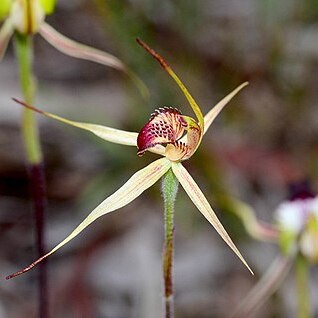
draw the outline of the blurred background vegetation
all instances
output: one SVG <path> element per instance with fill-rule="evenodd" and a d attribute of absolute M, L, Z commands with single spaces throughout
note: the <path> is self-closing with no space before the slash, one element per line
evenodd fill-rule
<path fill-rule="evenodd" d="M 168 0 L 160 2 L 153 0 L 59 0 L 55 14 L 47 19 L 57 30 L 74 39 L 110 52 L 120 58 L 138 74 L 149 88 L 151 98 L 144 100 L 128 77 L 114 70 L 64 56 L 35 36 L 35 70 L 38 80 L 39 93 L 36 105 L 40 108 L 75 120 L 102 124 L 138 132 L 155 108 L 165 106 L 178 107 L 183 113 L 192 115 L 184 98 L 174 83 L 152 59 L 135 42 L 136 37 L 142 38 L 165 57 L 186 84 L 205 114 L 219 100 L 244 81 L 251 84 L 233 100 L 212 126 L 196 155 L 185 164 L 204 192 L 256 274 L 253 278 L 197 211 L 181 189 L 178 197 L 176 221 L 176 253 L 175 276 L 177 317 L 194 318 L 228 317 L 279 252 L 276 246 L 254 241 L 247 236 L 242 225 L 222 199 L 225 195 L 235 197 L 250 204 L 262 220 L 271 221 L 274 209 L 286 196 L 289 184 L 306 179 L 316 190 L 318 177 L 318 89 L 318 0 L 199 0 Z M 162 203 L 158 184 L 127 207 L 96 222 L 79 237 L 50 259 L 51 317 L 157 318 L 162 316 L 161 252 L 163 236 Z M 48 188 L 48 247 L 55 245 L 101 201 L 115 190 L 135 172 L 156 157 L 148 152 L 141 158 L 136 156 L 136 149 L 110 144 L 81 131 L 44 118 L 39 118 L 45 157 Z M 33 239 L 24 155 L 19 132 L 20 107 L 10 101 L 11 97 L 20 97 L 16 62 L 11 47 L 0 67 L 0 203 L 1 252 L 0 261 L 2 277 L 33 261 Z M 0 283 L 0 317 L 36 317 L 35 270 L 14 280 Z M 278 293 L 258 312 L 257 317 L 293 317 L 295 311 L 294 278 L 291 274 Z M 312 272 L 312 302 L 318 311 L 317 290 L 318 271 L 314 268 Z"/>

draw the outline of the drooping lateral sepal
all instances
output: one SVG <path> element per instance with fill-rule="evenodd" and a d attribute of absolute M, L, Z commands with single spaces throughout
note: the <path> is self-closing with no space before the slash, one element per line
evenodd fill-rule
<path fill-rule="evenodd" d="M 138 151 L 138 155 L 142 155 L 145 151 L 159 144 L 163 145 L 175 143 L 179 139 L 181 138 L 188 127 L 187 121 L 180 111 L 174 108 L 168 107 L 164 107 L 156 110 L 152 115 L 149 121 L 143 127 L 138 135 L 137 142 Z"/>
<path fill-rule="evenodd" d="M 137 172 L 121 187 L 111 195 L 109 196 L 92 211 L 69 235 L 61 242 L 45 255 L 38 259 L 27 267 L 17 272 L 6 277 L 6 279 L 10 279 L 26 272 L 30 270 L 49 256 L 54 253 L 77 236 L 87 227 L 96 220 L 102 216 L 117 210 L 120 208 L 125 206 L 134 200 L 161 178 L 171 167 L 171 162 L 165 158 L 160 158 Z"/>
<path fill-rule="evenodd" d="M 253 275 L 253 272 L 233 242 L 223 226 L 215 213 L 204 195 L 194 180 L 189 173 L 183 166 L 181 163 L 172 163 L 172 170 L 175 175 L 193 203 L 208 221 L 215 229 L 221 237 L 232 250 L 239 258 L 242 262 L 249 270 Z"/>

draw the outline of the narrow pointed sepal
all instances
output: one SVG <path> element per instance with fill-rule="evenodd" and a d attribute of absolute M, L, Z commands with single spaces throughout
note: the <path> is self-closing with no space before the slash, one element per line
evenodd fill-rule
<path fill-rule="evenodd" d="M 123 145 L 132 146 L 137 146 L 137 139 L 138 133 L 134 132 L 130 132 L 109 127 L 101 125 L 86 123 L 79 122 L 70 120 L 48 112 L 44 111 L 15 98 L 12 99 L 19 104 L 40 114 L 72 126 L 88 131 L 94 134 L 104 140 L 110 142 Z M 149 151 L 160 155 L 164 155 L 165 149 L 162 145 L 157 145 L 157 146 L 150 148 Z"/>
<path fill-rule="evenodd" d="M 39 32 L 44 39 L 59 51 L 69 56 L 93 62 L 103 65 L 108 66 L 126 73 L 135 84 L 144 98 L 147 99 L 149 98 L 149 93 L 147 88 L 140 78 L 133 72 L 118 58 L 113 55 L 108 53 L 91 47 L 77 42 L 68 38 L 57 31 L 48 24 L 44 22 L 41 26 Z"/>
<path fill-rule="evenodd" d="M 112 128 L 105 126 L 87 123 L 78 122 L 70 120 L 48 112 L 46 112 L 17 99 L 13 98 L 14 101 L 25 107 L 45 116 L 75 127 L 88 131 L 96 135 L 104 140 L 115 143 L 120 144 L 132 146 L 137 146 L 137 133 L 120 130 Z"/>
<path fill-rule="evenodd" d="M 253 275 L 253 272 L 237 248 L 226 231 L 213 210 L 202 192 L 187 170 L 183 167 L 181 163 L 172 163 L 172 169 L 177 178 L 184 189 L 194 204 L 203 215 L 215 229 L 222 238 L 239 258 L 248 269 Z"/>
<path fill-rule="evenodd" d="M 7 48 L 9 42 L 12 36 L 14 30 L 13 27 L 12 23 L 10 19 L 7 19 L 3 24 L 0 31 L 0 62 L 2 60 Z"/>
<path fill-rule="evenodd" d="M 136 40 L 138 44 L 142 46 L 146 51 L 156 59 L 167 73 L 169 74 L 179 87 L 184 95 L 188 101 L 198 120 L 200 126 L 203 132 L 204 126 L 204 121 L 202 113 L 200 108 L 190 93 L 181 80 L 172 69 L 162 56 L 155 51 L 155 50 L 151 48 L 144 42 L 141 39 L 137 38 Z"/>
<path fill-rule="evenodd" d="M 114 211 L 128 204 L 139 196 L 161 178 L 171 167 L 171 162 L 164 157 L 153 162 L 144 168 L 135 173 L 125 184 L 114 193 L 106 199 L 90 213 L 74 231 L 48 253 L 23 270 L 8 276 L 7 279 L 12 278 L 28 271 L 40 262 L 55 252 L 74 238 L 93 222 L 97 219 L 104 215 Z"/>
<path fill-rule="evenodd" d="M 42 23 L 39 32 L 43 38 L 58 50 L 65 54 L 73 57 L 91 61 L 108 66 L 112 67 L 119 70 L 124 70 L 125 68 L 124 64 L 116 57 L 112 55 L 97 49 L 88 46 L 77 42 L 68 38 L 57 31 L 48 24 L 46 23 Z"/>
<path fill-rule="evenodd" d="M 210 110 L 204 117 L 204 134 L 206 133 L 210 126 L 218 115 L 223 109 L 238 92 L 248 85 L 248 82 L 245 82 L 242 84 L 225 97 Z"/>

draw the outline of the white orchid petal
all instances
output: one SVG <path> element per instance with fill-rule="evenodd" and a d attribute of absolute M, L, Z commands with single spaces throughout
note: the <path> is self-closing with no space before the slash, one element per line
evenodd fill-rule
<path fill-rule="evenodd" d="M 70 39 L 60 33 L 46 23 L 42 23 L 39 32 L 43 38 L 58 50 L 65 54 L 73 57 L 91 61 L 104 65 L 112 67 L 116 69 L 122 70 L 126 69 L 124 64 L 116 57 L 110 54 L 77 42 Z"/>
<path fill-rule="evenodd" d="M 12 23 L 10 19 L 6 19 L 1 28 L 0 33 L 0 61 L 2 60 L 7 48 L 9 41 L 12 36 L 14 30 L 13 27 Z"/>
<path fill-rule="evenodd" d="M 187 170 L 183 167 L 181 163 L 172 163 L 172 169 L 177 178 L 184 189 L 192 201 L 198 209 L 210 223 L 215 229 L 222 238 L 240 259 L 243 263 L 249 270 L 253 275 L 252 271 L 237 248 L 231 239 L 221 223 L 213 210 L 202 192 Z"/>
<path fill-rule="evenodd" d="M 210 126 L 217 116 L 222 110 L 237 93 L 243 88 L 248 85 L 248 82 L 246 82 L 242 84 L 229 94 L 225 97 L 207 113 L 204 117 L 204 134 L 205 134 Z"/>
<path fill-rule="evenodd" d="M 171 162 L 164 157 L 153 162 L 144 168 L 135 173 L 125 184 L 114 193 L 107 198 L 89 214 L 71 234 L 49 252 L 23 270 L 11 275 L 6 278 L 8 279 L 17 276 L 31 269 L 44 259 L 55 252 L 74 238 L 84 230 L 88 226 L 97 219 L 104 215 L 114 211 L 128 204 L 139 196 L 161 178 L 171 167 Z"/>

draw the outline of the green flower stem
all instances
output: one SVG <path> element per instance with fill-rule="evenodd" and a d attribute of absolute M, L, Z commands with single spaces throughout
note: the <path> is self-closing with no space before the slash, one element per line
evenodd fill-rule
<path fill-rule="evenodd" d="M 46 200 L 45 181 L 43 164 L 37 124 L 35 116 L 33 112 L 27 108 L 23 108 L 22 123 L 22 134 L 25 147 L 28 166 L 29 180 L 33 204 L 33 215 L 35 223 L 37 258 L 45 254 L 45 214 Z M 15 33 L 15 50 L 19 66 L 20 82 L 25 101 L 29 104 L 33 104 L 35 93 L 35 83 L 32 70 L 33 54 L 32 37 L 28 35 L 23 35 Z M 38 277 L 39 299 L 39 318 L 49 318 L 48 299 L 47 272 L 47 266 L 46 262 L 42 262 L 39 267 Z"/>
<path fill-rule="evenodd" d="M 165 230 L 165 234 L 163 254 L 163 269 L 164 285 L 165 317 L 168 318 L 174 318 L 174 301 L 173 278 L 173 270 L 174 248 L 174 205 L 178 189 L 178 181 L 170 169 L 163 178 L 162 185 L 162 192 L 164 200 L 164 208 Z"/>
<path fill-rule="evenodd" d="M 298 318 L 308 318 L 312 317 L 311 313 L 310 304 L 309 277 L 309 268 L 307 260 L 301 255 L 299 254 L 296 259 L 296 268 L 295 266 L 296 274 L 297 293 L 298 299 Z"/>
<path fill-rule="evenodd" d="M 32 40 L 31 36 L 27 36 L 16 33 L 15 36 L 15 45 L 17 60 L 18 58 L 20 80 L 22 92 L 24 96 L 25 102 L 29 104 L 33 104 L 34 100 L 35 92 L 35 84 L 34 77 L 32 72 L 33 52 Z M 22 128 L 22 132 L 25 145 L 26 149 L 27 159 L 30 164 L 38 164 L 42 162 L 42 156 L 38 134 L 38 131 L 34 112 L 31 109 L 23 108 Z"/>

